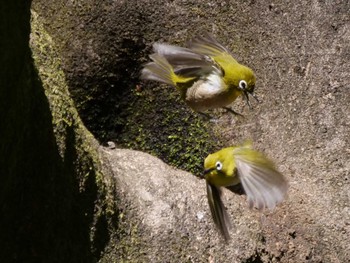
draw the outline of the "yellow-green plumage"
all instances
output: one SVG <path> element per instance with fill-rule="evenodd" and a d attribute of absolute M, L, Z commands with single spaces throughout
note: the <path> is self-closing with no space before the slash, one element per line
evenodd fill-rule
<path fill-rule="evenodd" d="M 275 167 L 272 161 L 259 152 L 252 149 L 249 143 L 240 146 L 225 148 L 215 153 L 208 155 L 204 162 L 205 176 L 207 187 L 208 200 L 211 212 L 215 223 L 225 240 L 229 240 L 229 227 L 230 225 L 227 213 L 221 200 L 221 187 L 236 185 L 241 183 L 247 197 L 250 208 L 254 206 L 260 209 L 274 209 L 277 204 L 283 201 L 288 188 L 287 182 L 283 176 Z"/>
<path fill-rule="evenodd" d="M 224 107 L 235 101 L 240 95 L 244 95 L 249 104 L 248 94 L 253 95 L 256 80 L 253 71 L 249 68 L 240 64 L 234 59 L 229 51 L 211 36 L 207 35 L 208 36 L 195 38 L 190 44 L 188 48 L 184 48 L 166 44 L 154 43 L 154 49 L 155 53 L 150 56 L 152 62 L 147 63 L 143 68 L 141 76 L 144 79 L 153 80 L 169 84 L 177 88 L 179 91 L 183 100 L 195 111 L 203 111 L 210 109 Z"/>

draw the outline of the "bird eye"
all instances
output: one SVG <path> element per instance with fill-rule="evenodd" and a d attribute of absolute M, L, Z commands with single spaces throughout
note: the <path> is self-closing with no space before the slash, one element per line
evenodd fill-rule
<path fill-rule="evenodd" d="M 239 83 L 239 88 L 243 90 L 245 90 L 247 87 L 247 82 L 245 80 L 241 80 Z"/>
<path fill-rule="evenodd" d="M 221 170 L 223 166 L 221 162 L 219 161 L 217 161 L 215 165 L 216 165 L 216 168 L 219 172 Z"/>

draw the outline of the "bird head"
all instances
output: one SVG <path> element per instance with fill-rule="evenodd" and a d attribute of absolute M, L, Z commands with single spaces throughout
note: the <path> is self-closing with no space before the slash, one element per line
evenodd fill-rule
<path fill-rule="evenodd" d="M 238 88 L 242 93 L 246 101 L 247 105 L 251 108 L 251 105 L 249 99 L 249 95 L 253 97 L 258 103 L 259 101 L 257 97 L 254 93 L 256 78 L 253 72 L 250 68 L 243 66 L 242 66 L 239 74 L 240 78 L 238 80 Z"/>
<path fill-rule="evenodd" d="M 212 154 L 209 154 L 206 158 L 204 162 L 204 178 L 208 181 L 215 185 L 222 186 L 227 184 L 228 177 L 232 177 L 235 170 L 235 165 L 233 157 L 233 148 L 229 147 Z"/>

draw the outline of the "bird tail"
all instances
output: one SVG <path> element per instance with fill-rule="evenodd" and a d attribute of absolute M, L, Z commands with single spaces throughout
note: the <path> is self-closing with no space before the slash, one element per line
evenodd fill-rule
<path fill-rule="evenodd" d="M 143 69 L 141 73 L 141 77 L 142 79 L 153 80 L 165 83 L 174 86 L 177 84 L 173 81 L 176 77 L 176 73 L 175 75 L 173 68 L 166 59 L 162 56 L 156 53 L 149 56 L 152 60 L 152 62 L 146 64 Z"/>
<path fill-rule="evenodd" d="M 216 226 L 224 238 L 227 243 L 230 239 L 229 229 L 231 228 L 231 223 L 229 217 L 221 199 L 221 192 L 220 188 L 210 184 L 211 183 L 206 182 L 207 190 L 207 194 L 209 205 L 214 222 Z"/>

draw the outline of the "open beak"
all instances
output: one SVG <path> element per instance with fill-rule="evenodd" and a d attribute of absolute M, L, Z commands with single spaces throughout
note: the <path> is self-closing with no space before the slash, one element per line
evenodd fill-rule
<path fill-rule="evenodd" d="M 257 99 L 256 93 L 255 95 L 252 91 L 251 93 L 246 91 L 245 90 L 244 95 L 246 102 L 250 109 L 252 109 L 252 107 L 249 99 L 249 95 L 251 95 L 259 104 L 260 102 L 258 98 Z"/>

